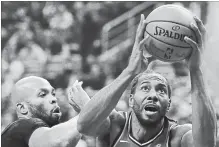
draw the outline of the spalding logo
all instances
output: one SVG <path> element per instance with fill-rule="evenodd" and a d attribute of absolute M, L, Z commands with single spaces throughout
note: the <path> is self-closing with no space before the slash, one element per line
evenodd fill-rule
<path fill-rule="evenodd" d="M 180 29 L 180 26 L 174 26 L 173 25 L 172 30 L 177 31 Z"/>
<path fill-rule="evenodd" d="M 158 26 L 155 27 L 155 31 L 154 35 L 156 36 L 159 35 L 157 36 L 162 36 L 174 39 L 179 40 L 183 42 L 185 42 L 184 37 L 188 35 L 182 34 L 168 30 L 165 29 Z M 174 27 L 174 29 L 180 29 L 178 27 Z M 187 36 L 190 38 L 192 38 L 192 36 Z"/>

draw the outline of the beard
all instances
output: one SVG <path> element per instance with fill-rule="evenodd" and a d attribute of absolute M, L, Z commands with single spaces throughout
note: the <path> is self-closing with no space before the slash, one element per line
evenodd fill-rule
<path fill-rule="evenodd" d="M 159 114 L 159 116 L 157 116 L 154 118 L 149 118 L 151 117 L 144 114 L 144 110 L 143 106 L 141 109 L 141 106 L 136 103 L 135 102 L 133 109 L 133 113 L 134 111 L 135 115 L 137 118 L 140 124 L 142 124 L 144 126 L 151 126 L 151 127 L 155 126 L 161 122 L 164 117 L 163 115 Z"/>
<path fill-rule="evenodd" d="M 33 105 L 29 103 L 29 110 L 33 118 L 38 118 L 42 120 L 48 125 L 51 127 L 55 125 L 59 124 L 60 120 L 60 118 L 58 117 L 54 117 L 53 118 L 52 113 L 50 115 L 46 113 L 45 112 L 43 108 L 42 107 Z"/>

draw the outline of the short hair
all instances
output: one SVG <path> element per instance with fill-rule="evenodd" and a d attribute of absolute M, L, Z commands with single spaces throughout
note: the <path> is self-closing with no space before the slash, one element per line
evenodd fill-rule
<path fill-rule="evenodd" d="M 36 83 L 36 80 L 46 81 L 49 82 L 45 79 L 40 77 L 34 76 L 27 76 L 29 77 L 25 77 L 21 79 L 15 83 L 10 94 L 10 96 L 14 104 L 27 101 L 27 97 L 24 94 L 26 93 L 23 93 L 28 86 L 29 88 L 31 83 Z"/>
<path fill-rule="evenodd" d="M 131 89 L 130 94 L 134 94 L 135 93 L 137 84 L 140 77 L 144 75 L 153 74 L 157 74 L 165 78 L 163 79 L 166 79 L 168 88 L 168 95 L 170 99 L 171 95 L 171 87 L 169 83 L 169 82 L 166 77 L 165 77 L 160 73 L 156 72 L 152 70 L 145 70 L 145 71 L 139 74 L 132 80 L 131 85 Z"/>

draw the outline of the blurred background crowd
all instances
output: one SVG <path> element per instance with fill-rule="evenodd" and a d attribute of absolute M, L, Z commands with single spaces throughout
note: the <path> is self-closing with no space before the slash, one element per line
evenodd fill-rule
<path fill-rule="evenodd" d="M 128 61 L 132 46 L 126 47 L 125 51 L 117 46 L 116 54 L 109 51 L 109 49 L 103 49 L 103 45 L 102 41 L 106 34 L 101 33 L 104 25 L 119 17 L 135 8 L 144 3 L 140 1 L 132 2 L 115 2 L 117 1 L 109 2 L 105 1 L 101 2 L 69 2 L 55 2 L 49 1 L 31 2 L 27 1 L 23 2 L 7 2 L 1 2 L 1 101 L 1 129 L 3 129 L 10 123 L 16 119 L 15 111 L 10 98 L 10 93 L 14 83 L 23 77 L 31 75 L 41 76 L 49 81 L 56 90 L 56 94 L 63 114 L 62 121 L 65 121 L 77 114 L 68 103 L 67 96 L 67 89 L 74 83 L 76 79 L 83 81 L 83 87 L 91 98 L 96 92 L 116 78 L 126 66 Z M 219 81 L 215 73 L 219 73 L 218 66 L 219 62 L 217 56 L 219 52 L 215 50 L 218 45 L 218 29 L 219 21 L 215 14 L 219 14 L 218 9 L 218 2 L 157 2 L 156 6 L 168 3 L 176 3 L 184 6 L 192 10 L 201 17 L 207 28 L 210 31 L 209 48 L 204 56 L 208 66 L 206 77 L 211 77 L 211 79 L 207 79 L 210 87 L 208 90 L 212 93 L 212 100 L 218 113 L 219 111 L 219 100 L 215 99 L 218 95 L 215 91 Z M 161 73 L 168 78 L 172 87 L 172 103 L 168 116 L 176 120 L 180 123 L 191 123 L 191 110 L 190 83 L 188 72 L 185 63 L 162 63 L 158 61 L 151 66 L 151 68 Z M 124 93 L 116 108 L 118 110 L 128 110 L 127 97 L 129 90 Z M 81 143 L 81 147 L 89 146 L 85 143 Z M 105 59 L 113 61 L 108 63 Z"/>

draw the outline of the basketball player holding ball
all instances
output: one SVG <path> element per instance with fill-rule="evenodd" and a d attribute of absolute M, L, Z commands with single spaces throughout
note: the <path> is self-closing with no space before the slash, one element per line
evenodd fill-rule
<path fill-rule="evenodd" d="M 198 18 L 194 17 L 197 26 L 191 24 L 191 28 L 195 33 L 197 40 L 195 41 L 185 36 L 184 40 L 192 49 L 192 53 L 186 60 L 190 74 L 191 81 L 192 101 L 192 124 L 186 124 L 180 125 L 166 117 L 166 114 L 169 108 L 171 100 L 171 91 L 170 86 L 166 78 L 159 74 L 152 71 L 147 70 L 148 65 L 153 61 L 153 57 L 145 58 L 143 56 L 143 51 L 145 43 L 148 41 L 148 35 L 144 38 L 144 34 L 146 25 L 144 15 L 141 15 L 141 19 L 139 24 L 133 49 L 128 65 L 118 77 L 110 84 L 95 94 L 91 100 L 83 107 L 79 117 L 77 126 L 80 133 L 93 136 L 97 136 L 99 140 L 104 140 L 102 146 L 117 147 L 215 147 L 216 143 L 216 134 L 217 130 L 216 125 L 216 115 L 211 100 L 207 93 L 201 70 L 201 53 L 203 48 L 203 44 L 202 40 L 204 31 L 204 27 L 202 23 Z M 132 87 L 129 99 L 130 112 L 118 112 L 114 109 L 124 91 L 125 91 L 130 82 Z"/>

